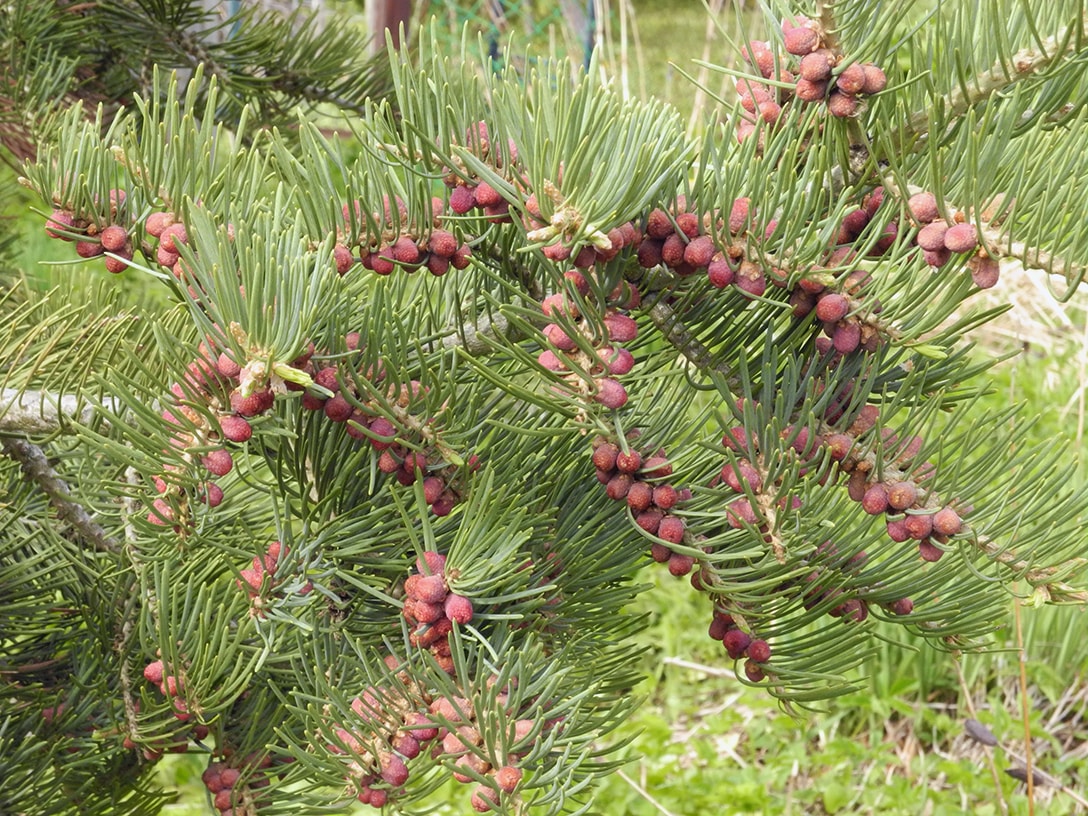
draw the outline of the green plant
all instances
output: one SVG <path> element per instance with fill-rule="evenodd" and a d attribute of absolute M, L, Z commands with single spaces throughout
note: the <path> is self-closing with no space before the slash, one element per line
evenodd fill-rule
<path fill-rule="evenodd" d="M 742 46 L 750 65 L 718 66 L 735 77 L 738 102 L 697 146 L 667 104 L 621 100 L 596 74 L 542 62 L 528 74 L 483 72 L 427 46 L 392 60 L 393 99 L 367 102 L 352 125 L 360 149 L 348 151 L 303 117 L 292 134 L 260 126 L 245 107 L 224 124 L 221 85 L 198 68 L 187 90 L 160 74 L 135 106 L 89 121 L 80 107 L 61 117 L 22 174 L 41 201 L 45 233 L 72 243 L 80 274 L 97 278 L 82 303 L 14 284 L 5 298 L 2 558 L 6 705 L 2 722 L 4 807 L 21 812 L 155 812 L 164 800 L 149 771 L 166 750 L 207 750 L 207 798 L 222 813 L 345 809 L 354 802 L 407 810 L 453 776 L 476 811 L 557 813 L 588 808 L 593 784 L 612 770 L 640 671 L 635 575 L 648 555 L 706 599 L 697 631 L 744 679 L 789 704 L 810 705 L 860 688 L 853 671 L 872 652 L 877 618 L 951 651 L 979 646 L 1000 619 L 1014 579 L 1030 604 L 1081 603 L 1083 492 L 1068 483 L 1072 466 L 1058 446 L 1029 444 L 1020 409 L 982 410 L 989 361 L 970 356 L 970 333 L 1001 310 L 971 310 L 970 298 L 995 284 L 1002 260 L 1041 265 L 1072 290 L 1083 277 L 1085 176 L 1071 157 L 1055 180 L 1054 156 L 1081 156 L 1084 16 L 1076 3 L 974 16 L 968 4 L 949 4 L 910 19 L 859 1 L 819 5 L 812 20 L 778 7 L 782 38 Z M 798 89 L 795 71 L 813 54 L 831 74 L 822 87 Z M 818 798 L 829 812 L 857 803 L 865 792 L 825 787 Z M 150 280 L 158 295 L 132 303 L 123 290 L 130 279 Z M 859 759 L 849 740 L 839 740 L 829 771 Z M 753 807 L 766 794 L 752 779 Z"/>

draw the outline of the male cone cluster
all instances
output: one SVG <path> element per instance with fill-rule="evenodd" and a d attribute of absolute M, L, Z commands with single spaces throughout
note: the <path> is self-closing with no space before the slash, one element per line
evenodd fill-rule
<path fill-rule="evenodd" d="M 887 76 L 876 64 L 851 61 L 825 42 L 825 35 L 818 22 L 803 16 L 782 21 L 782 43 L 785 53 L 778 53 L 770 41 L 750 41 L 743 50 L 744 57 L 765 79 L 774 81 L 773 85 L 746 78 L 738 79 L 735 86 L 746 115 L 738 124 L 737 137 L 740 142 L 756 134 L 760 123 L 772 125 L 780 120 L 784 108 L 794 98 L 805 104 L 821 103 L 831 116 L 842 119 L 858 115 L 862 98 L 883 91 L 887 84 Z"/>
<path fill-rule="evenodd" d="M 559 293 L 544 298 L 542 308 L 546 316 L 561 321 L 547 324 L 542 331 L 550 346 L 538 355 L 538 363 L 548 370 L 562 375 L 574 392 L 579 393 L 590 387 L 594 400 L 609 409 L 619 409 L 627 403 L 627 391 L 617 378 L 628 373 L 634 366 L 634 358 L 625 345 L 634 341 L 638 334 L 637 322 L 625 312 L 639 304 L 639 291 L 632 285 L 622 282 L 610 296 L 601 314 L 606 337 L 596 335 L 597 327 L 583 318 L 574 299 L 569 294 Z M 590 292 L 589 282 L 579 270 L 570 270 L 565 277 L 578 294 L 585 298 Z M 588 372 L 593 380 L 587 384 L 578 371 Z M 593 347 L 593 352 L 586 351 L 585 345 Z M 578 341 L 579 333 L 583 339 L 582 345 Z"/>
<path fill-rule="evenodd" d="M 458 469 L 444 461 L 432 437 L 439 432 L 424 420 L 410 418 L 411 412 L 418 407 L 426 393 L 426 387 L 415 379 L 399 386 L 389 385 L 384 401 L 371 398 L 356 387 L 356 378 L 364 378 L 373 383 L 381 383 L 387 378 L 380 361 L 374 369 L 357 369 L 348 358 L 334 362 L 315 361 L 304 370 L 311 375 L 315 386 L 302 395 L 301 405 L 306 410 L 323 413 L 329 421 L 345 425 L 346 433 L 355 440 L 368 443 L 378 457 L 377 465 L 380 471 L 395 478 L 402 486 L 411 486 L 422 477 L 425 498 L 435 516 L 447 516 L 461 499 L 462 493 Z M 359 334 L 351 333 L 346 340 L 349 350 L 359 351 Z M 466 465 L 471 470 L 477 467 L 477 457 L 469 456 Z"/>
<path fill-rule="evenodd" d="M 289 554 L 289 550 L 278 541 L 273 541 L 264 553 L 253 557 L 250 566 L 240 571 L 240 577 L 235 582 L 238 587 L 244 591 L 250 599 L 255 614 L 262 615 L 261 609 L 267 597 L 283 580 L 285 571 L 283 568 L 285 560 Z M 302 595 L 309 594 L 313 589 L 313 583 L 308 580 L 298 592 Z"/>
<path fill-rule="evenodd" d="M 428 551 L 416 563 L 416 569 L 406 580 L 404 585 L 405 599 L 402 614 L 409 626 L 409 640 L 412 645 L 429 650 L 442 669 L 452 674 L 454 670 L 448 637 L 455 624 L 467 625 L 474 617 L 474 608 L 470 598 L 450 591 L 445 573 L 446 557 L 439 553 Z"/>
<path fill-rule="evenodd" d="M 107 252 L 117 257 L 105 257 L 106 270 L 117 275 L 126 268 L 134 253 L 134 245 L 128 230 L 119 222 L 126 200 L 125 190 L 111 189 L 108 194 L 110 223 L 100 227 L 97 221 L 78 216 L 69 209 L 56 206 L 48 219 L 45 230 L 49 237 L 74 242 L 77 256 L 88 259 L 100 256 Z"/>
<path fill-rule="evenodd" d="M 503 797 L 515 793 L 524 775 L 518 764 L 539 732 L 536 720 L 519 716 L 509 709 L 509 688 L 495 696 L 499 717 L 507 720 L 508 727 L 499 729 L 495 756 L 490 753 L 484 741 L 478 713 L 470 699 L 458 695 L 429 694 L 416 687 L 407 676 L 398 672 L 396 684 L 370 686 L 349 703 L 355 718 L 333 727 L 334 741 L 327 746 L 331 752 L 348 756 L 351 783 L 358 789 L 358 801 L 380 809 L 397 797 L 412 774 L 412 762 L 430 746 L 430 756 L 448 766 L 454 779 L 462 783 L 477 783 L 471 797 L 471 807 L 479 813 L 497 809 Z M 396 658 L 388 655 L 384 662 L 392 672 L 400 669 Z M 547 720 L 540 728 L 554 728 L 561 720 Z"/>
<path fill-rule="evenodd" d="M 356 245 L 350 245 L 348 233 L 353 209 L 356 221 L 362 221 L 363 203 L 357 200 L 342 207 L 346 227 L 334 248 L 334 260 L 338 275 L 347 274 L 357 262 L 364 268 L 382 276 L 391 275 L 397 268 L 409 274 L 423 268 L 436 277 L 444 276 L 451 268 L 464 270 L 468 265 L 472 250 L 451 232 L 442 228 L 445 203 L 439 198 L 431 199 L 431 218 L 428 224 L 412 224 L 405 202 L 398 198 L 391 203 L 387 197 L 383 203 L 383 213 L 371 215 L 371 219 L 380 226 L 380 234 Z"/>
<path fill-rule="evenodd" d="M 212 799 L 212 805 L 223 816 L 257 816 L 262 805 L 269 804 L 271 798 L 265 790 L 272 783 L 268 775 L 275 772 L 275 766 L 291 762 L 292 758 L 285 757 L 274 759 L 268 754 L 253 754 L 242 757 L 235 756 L 229 748 L 223 752 L 225 761 L 212 760 L 204 771 L 201 778 Z"/>
<path fill-rule="evenodd" d="M 465 215 L 479 208 L 489 220 L 496 223 L 509 222 L 509 202 L 490 184 L 480 179 L 460 161 L 458 156 L 453 158 L 456 169 L 448 169 L 443 181 L 449 189 L 449 207 L 457 215 Z M 512 139 L 506 140 L 507 149 L 505 157 L 493 142 L 487 122 L 479 121 L 469 126 L 465 135 L 465 146 L 470 152 L 497 172 L 513 179 L 511 170 L 518 160 L 518 149 Z"/>
<path fill-rule="evenodd" d="M 638 438 L 636 434 L 630 434 L 623 447 L 603 437 L 594 440 L 592 460 L 598 481 L 605 486 L 606 493 L 611 500 L 625 502 L 638 526 L 646 533 L 659 539 L 651 545 L 651 558 L 660 563 L 666 563 L 671 574 L 681 576 L 690 573 L 695 561 L 692 556 L 673 551 L 669 545 L 681 545 L 684 541 L 686 525 L 682 517 L 672 512 L 678 504 L 691 498 L 690 490 L 676 488 L 668 480 L 674 469 L 661 449 L 646 456 L 628 444 Z"/>

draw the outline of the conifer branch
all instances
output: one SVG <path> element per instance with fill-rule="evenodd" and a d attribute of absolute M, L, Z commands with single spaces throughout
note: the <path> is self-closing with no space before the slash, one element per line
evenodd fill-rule
<path fill-rule="evenodd" d="M 43 449 L 23 439 L 5 437 L 0 442 L 0 447 L 7 456 L 20 463 L 25 474 L 39 485 L 49 498 L 61 519 L 71 525 L 84 539 L 92 544 L 97 550 L 114 553 L 120 551 L 117 542 L 105 532 L 103 528 L 95 522 L 87 510 L 73 500 L 69 487 L 50 465 Z"/>
<path fill-rule="evenodd" d="M 1088 32 L 1088 14 L 1084 14 L 1078 26 L 1072 26 L 1044 39 L 1041 48 L 1023 48 L 1008 60 L 1000 58 L 974 78 L 955 88 L 947 95 L 944 115 L 948 121 L 955 122 L 974 106 L 986 101 L 1017 83 L 1029 79 L 1072 53 L 1075 45 L 1083 41 Z M 903 142 L 908 145 L 912 137 L 917 137 L 920 144 L 924 144 L 932 126 L 931 107 L 913 113 L 904 128 L 908 138 Z M 1065 42 L 1065 49 L 1059 47 Z"/>
<path fill-rule="evenodd" d="M 1021 262 L 1025 267 L 1040 270 L 1048 274 L 1064 278 L 1069 287 L 1067 291 L 1071 293 L 1078 288 L 1088 274 L 1088 266 L 1072 263 L 1055 255 L 1039 245 L 1021 241 L 1015 241 L 992 226 L 984 225 L 981 234 L 991 253 L 998 256 L 1012 258 Z"/>
<path fill-rule="evenodd" d="M 1088 265 L 1073 263 L 1058 256 L 1036 243 L 1014 240 L 999 228 L 1005 216 L 1000 210 L 1004 197 L 1000 196 L 979 214 L 980 243 L 990 256 L 998 259 L 1005 258 L 1018 260 L 1025 268 L 1035 269 L 1062 278 L 1068 283 L 1070 293 L 1078 288 L 1088 275 Z M 951 217 L 961 217 L 973 222 L 975 216 L 968 210 L 946 200 L 938 203 L 938 211 Z M 895 194 L 898 188 L 893 177 L 887 176 L 883 179 L 884 189 Z M 910 187 L 907 192 L 912 194 L 922 192 L 920 188 Z"/>
<path fill-rule="evenodd" d="M 0 392 L 0 432 L 26 434 L 51 433 L 62 429 L 66 421 L 74 420 L 87 424 L 92 418 L 96 408 L 91 405 L 82 405 L 79 396 L 68 394 L 57 395 L 44 391 L 26 391 L 8 388 Z M 107 407 L 116 410 L 112 400 L 107 400 Z"/>
<path fill-rule="evenodd" d="M 834 3 L 830 0 L 821 0 L 817 4 L 817 19 L 819 24 L 822 41 L 825 47 L 837 54 L 841 54 L 841 45 L 838 35 L 838 25 L 834 13 Z"/>
<path fill-rule="evenodd" d="M 701 343 L 681 320 L 679 316 L 663 299 L 658 299 L 648 311 L 649 317 L 665 339 L 678 349 L 691 364 L 703 372 L 713 368 L 712 356 L 709 350 Z M 721 373 L 727 376 L 727 371 Z"/>
<path fill-rule="evenodd" d="M 490 315 L 480 315 L 473 323 L 463 323 L 448 328 L 442 340 L 442 346 L 446 349 L 459 348 L 474 356 L 485 355 L 494 350 L 496 341 L 502 338 L 509 342 L 519 340 L 520 334 L 505 316 L 498 313 Z"/>

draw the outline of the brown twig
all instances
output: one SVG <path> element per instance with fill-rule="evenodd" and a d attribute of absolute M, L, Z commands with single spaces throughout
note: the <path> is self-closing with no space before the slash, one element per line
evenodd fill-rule
<path fill-rule="evenodd" d="M 59 477 L 55 470 L 51 467 L 43 450 L 25 439 L 8 437 L 0 439 L 0 449 L 10 458 L 19 462 L 25 474 L 39 485 L 49 498 L 60 519 L 66 522 L 98 550 L 116 554 L 119 550 L 118 543 L 96 523 L 86 509 L 74 501 L 67 483 Z"/>

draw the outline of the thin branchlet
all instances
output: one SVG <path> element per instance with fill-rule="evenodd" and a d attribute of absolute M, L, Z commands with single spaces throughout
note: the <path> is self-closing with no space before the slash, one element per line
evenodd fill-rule
<path fill-rule="evenodd" d="M 956 122 L 970 109 L 1004 92 L 1017 83 L 1033 77 L 1072 53 L 1088 34 L 1088 14 L 1083 14 L 1079 23 L 1045 39 L 1041 48 L 1024 48 L 1007 59 L 999 58 L 992 65 L 964 84 L 956 87 L 949 93 L 945 101 L 944 112 L 947 121 Z M 929 105 L 926 109 L 917 111 L 910 116 L 903 131 L 905 138 L 900 144 L 906 145 L 917 139 L 918 150 L 926 141 L 931 131 L 933 106 Z"/>
<path fill-rule="evenodd" d="M 119 552 L 119 545 L 93 518 L 89 512 L 73 498 L 70 488 L 51 466 L 42 448 L 24 439 L 9 437 L 0 439 L 0 447 L 9 458 L 19 462 L 26 476 L 35 482 L 46 494 L 61 520 L 67 523 L 97 550 L 115 553 Z"/>

